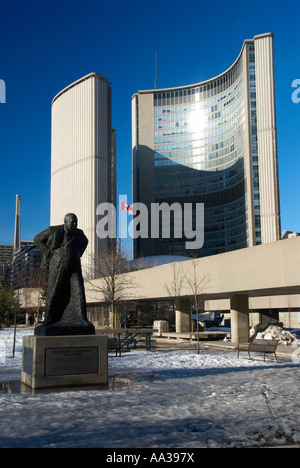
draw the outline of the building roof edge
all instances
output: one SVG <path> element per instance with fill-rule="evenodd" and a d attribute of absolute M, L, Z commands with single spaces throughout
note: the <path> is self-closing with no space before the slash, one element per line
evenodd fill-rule
<path fill-rule="evenodd" d="M 216 76 L 204 81 L 182 86 L 162 88 L 158 89 L 140 90 L 133 94 L 132 98 L 139 94 L 145 94 L 157 92 L 173 91 L 176 90 L 192 88 L 196 86 L 200 86 L 208 84 L 208 83 L 217 79 L 229 72 L 236 64 L 241 57 L 243 53 L 246 44 L 249 43 L 254 42 L 255 40 L 270 36 L 273 37 L 273 33 L 265 33 L 258 35 L 254 36 L 253 39 L 245 39 L 242 46 L 241 50 L 238 56 L 231 66 L 223 72 Z"/>
<path fill-rule="evenodd" d="M 95 72 L 92 72 L 80 78 L 63 89 L 54 97 L 52 101 L 52 105 L 58 98 L 59 97 L 66 92 L 76 86 L 80 83 L 94 77 L 98 78 L 108 83 L 109 86 L 112 84 L 108 82 L 107 78 L 100 74 Z"/>

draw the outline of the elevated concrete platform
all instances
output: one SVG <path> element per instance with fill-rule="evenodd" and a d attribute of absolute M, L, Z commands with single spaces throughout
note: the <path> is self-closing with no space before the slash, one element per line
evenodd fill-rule
<path fill-rule="evenodd" d="M 222 351 L 235 352 L 237 353 L 237 344 L 230 341 L 231 340 L 225 341 L 221 340 L 202 339 L 200 342 L 200 351 L 206 349 L 213 349 Z M 295 345 L 278 345 L 276 352 L 277 357 L 287 359 L 296 364 L 300 364 L 300 347 Z M 157 339 L 157 345 L 164 345 L 174 349 L 178 346 L 183 345 L 189 343 L 189 349 L 193 348 L 196 349 L 196 341 L 194 340 L 190 341 L 186 339 L 169 339 L 166 337 L 162 337 Z M 240 359 L 244 358 L 248 359 L 248 354 L 243 350 L 240 354 Z M 259 355 L 256 357 L 255 355 L 254 359 L 261 359 Z M 273 360 L 272 356 L 270 359 Z"/>
<path fill-rule="evenodd" d="M 156 338 L 168 340 L 172 340 L 195 341 L 197 340 L 197 332 L 184 333 L 168 332 L 163 332 L 161 335 L 156 337 Z M 199 332 L 199 340 L 203 341 L 208 340 L 230 338 L 231 334 L 230 332 L 224 331 L 202 331 L 204 332 Z"/>

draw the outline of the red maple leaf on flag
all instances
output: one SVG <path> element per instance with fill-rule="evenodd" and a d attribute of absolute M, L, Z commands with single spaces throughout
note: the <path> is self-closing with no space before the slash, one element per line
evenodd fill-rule
<path fill-rule="evenodd" d="M 131 206 L 126 204 L 125 202 L 121 201 L 121 210 L 126 211 L 129 213 L 134 214 L 138 213 L 134 210 L 133 210 Z"/>

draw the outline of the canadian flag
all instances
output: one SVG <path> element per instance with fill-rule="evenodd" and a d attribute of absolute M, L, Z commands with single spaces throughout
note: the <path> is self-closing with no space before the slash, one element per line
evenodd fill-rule
<path fill-rule="evenodd" d="M 138 213 L 134 210 L 133 210 L 131 206 L 126 204 L 125 202 L 121 201 L 121 210 L 127 211 L 129 213 L 134 214 Z"/>

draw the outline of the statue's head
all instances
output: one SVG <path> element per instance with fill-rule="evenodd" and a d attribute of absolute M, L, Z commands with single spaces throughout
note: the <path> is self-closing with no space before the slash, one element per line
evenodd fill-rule
<path fill-rule="evenodd" d="M 65 215 L 64 220 L 64 226 L 65 232 L 69 232 L 76 228 L 78 223 L 77 217 L 76 215 L 72 213 L 69 213 Z"/>

